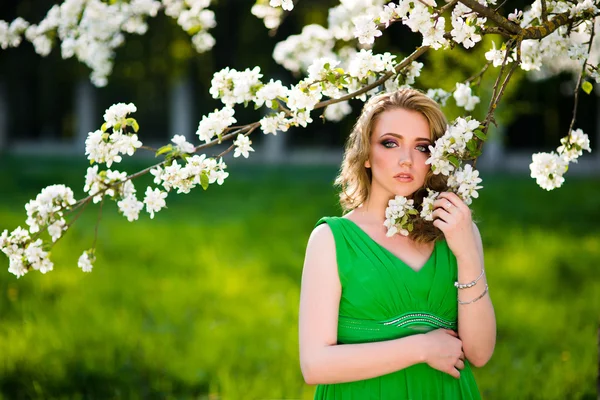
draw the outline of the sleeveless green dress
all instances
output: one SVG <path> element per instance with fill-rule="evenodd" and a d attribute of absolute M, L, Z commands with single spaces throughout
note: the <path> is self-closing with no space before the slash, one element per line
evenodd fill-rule
<path fill-rule="evenodd" d="M 327 223 L 334 235 L 338 268 L 342 291 L 339 307 L 338 334 L 338 344 L 349 344 L 390 340 L 442 328 L 457 330 L 458 305 L 457 300 L 457 289 L 453 284 L 457 279 L 458 273 L 456 259 L 444 240 L 436 242 L 431 256 L 419 271 L 414 270 L 385 248 L 373 240 L 370 236 L 351 220 L 339 217 L 323 217 L 315 225 Z M 459 380 L 422 362 L 386 375 L 365 380 L 343 383 L 317 385 L 314 399 L 359 400 L 430 400 L 481 399 L 469 362 L 466 360 Z"/>

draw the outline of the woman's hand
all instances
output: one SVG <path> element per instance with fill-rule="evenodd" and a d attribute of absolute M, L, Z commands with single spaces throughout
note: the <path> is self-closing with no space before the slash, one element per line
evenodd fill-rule
<path fill-rule="evenodd" d="M 443 232 L 449 247 L 457 258 L 470 255 L 477 254 L 477 245 L 476 236 L 474 232 L 471 211 L 467 205 L 455 193 L 447 192 L 442 192 L 433 203 L 434 209 L 432 216 L 434 217 L 433 225 Z"/>
<path fill-rule="evenodd" d="M 464 353 L 462 349 L 462 342 L 458 337 L 457 333 L 448 329 L 437 329 L 423 335 L 427 339 L 425 362 L 433 368 L 446 373 L 458 379 L 460 378 L 460 370 L 464 369 Z"/>

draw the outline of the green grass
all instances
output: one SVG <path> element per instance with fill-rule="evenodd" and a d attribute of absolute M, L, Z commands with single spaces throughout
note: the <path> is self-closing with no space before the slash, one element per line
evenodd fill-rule
<path fill-rule="evenodd" d="M 90 275 L 77 269 L 77 258 L 93 241 L 97 205 L 92 205 L 52 252 L 55 270 L 45 275 L 33 272 L 18 280 L 7 272 L 8 259 L 0 258 L 0 398 L 64 398 L 305 399 L 311 399 L 315 388 L 304 384 L 299 368 L 297 327 L 299 288 L 305 245 L 313 225 L 321 216 L 340 214 L 331 183 L 337 170 L 329 167 L 280 168 L 234 167 L 225 185 L 167 198 L 169 208 L 158 213 L 153 221 L 145 213 L 138 222 L 130 223 L 110 204 L 105 207 L 99 231 L 96 265 Z M 492 361 L 474 373 L 485 399 L 594 399 L 597 368 L 597 339 L 600 284 L 598 265 L 600 258 L 600 181 L 568 177 L 564 188 L 551 192 L 542 191 L 529 177 L 484 176 L 485 188 L 473 205 L 485 246 L 487 277 L 498 323 L 498 341 Z M 0 230 L 24 224 L 24 204 L 48 184 L 67 183 L 80 195 L 86 166 L 84 161 L 44 160 L 33 163 L 7 159 L 0 163 Z M 139 164 L 126 165 L 131 173 Z"/>

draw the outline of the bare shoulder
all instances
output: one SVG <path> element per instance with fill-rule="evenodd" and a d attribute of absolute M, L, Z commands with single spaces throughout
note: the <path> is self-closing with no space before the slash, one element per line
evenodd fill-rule
<path fill-rule="evenodd" d="M 330 245 L 334 244 L 334 238 L 333 233 L 330 227 L 327 223 L 322 223 L 314 228 L 309 238 L 307 247 L 326 247 Z"/>
<path fill-rule="evenodd" d="M 314 228 L 308 240 L 306 251 L 304 267 L 304 273 L 310 276 L 320 279 L 325 279 L 326 276 L 329 281 L 338 281 L 337 272 L 336 249 L 334 236 L 330 226 L 326 222 Z"/>

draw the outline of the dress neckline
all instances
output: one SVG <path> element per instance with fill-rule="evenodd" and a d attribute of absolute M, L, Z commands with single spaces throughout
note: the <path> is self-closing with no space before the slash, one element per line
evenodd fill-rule
<path fill-rule="evenodd" d="M 409 265 L 395 254 L 384 246 L 375 240 L 361 228 L 358 224 L 351 220 L 347 218 L 341 217 L 337 217 L 341 219 L 348 221 L 358 231 L 371 242 L 379 248 L 384 252 L 416 274 L 418 274 L 430 264 L 431 264 L 435 257 L 438 241 L 434 241 L 434 247 L 430 255 L 423 265 L 419 269 L 415 269 Z"/>

